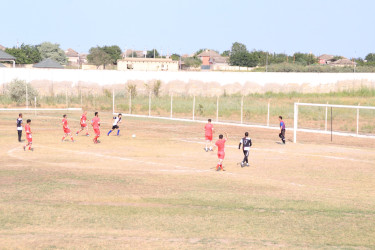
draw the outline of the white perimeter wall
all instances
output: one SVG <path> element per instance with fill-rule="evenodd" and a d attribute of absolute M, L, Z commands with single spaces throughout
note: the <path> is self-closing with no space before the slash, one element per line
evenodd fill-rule
<path fill-rule="evenodd" d="M 183 88 L 185 92 L 189 84 L 196 88 L 202 89 L 203 85 L 207 85 L 205 91 L 212 86 L 215 90 L 225 88 L 231 92 L 235 92 L 236 89 L 240 90 L 245 87 L 251 92 L 258 92 L 274 90 L 276 92 L 285 89 L 288 91 L 317 92 L 326 92 L 346 84 L 347 88 L 358 87 L 364 85 L 375 89 L 375 73 L 274 73 L 252 72 L 161 72 L 127 71 L 127 72 L 112 70 L 86 70 L 64 69 L 50 69 L 0 68 L 0 84 L 7 83 L 16 78 L 31 82 L 40 81 L 63 82 L 72 86 L 76 85 L 78 82 L 102 86 L 118 84 L 124 84 L 130 81 L 136 81 L 149 82 L 153 80 L 161 80 L 165 86 L 169 86 L 168 91 L 170 91 L 172 85 L 176 88 Z"/>

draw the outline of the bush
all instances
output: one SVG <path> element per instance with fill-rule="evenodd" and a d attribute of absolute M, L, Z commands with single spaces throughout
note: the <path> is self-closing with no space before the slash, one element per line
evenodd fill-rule
<path fill-rule="evenodd" d="M 153 88 L 153 92 L 156 97 L 157 97 L 159 96 L 162 82 L 159 80 L 158 80 L 154 83 Z"/>
<path fill-rule="evenodd" d="M 134 99 L 137 95 L 137 88 L 136 84 L 132 84 L 128 83 L 127 86 L 127 92 L 131 94 L 131 98 Z"/>
<path fill-rule="evenodd" d="M 27 86 L 28 99 L 28 103 L 30 106 L 32 100 L 34 100 L 34 98 L 38 96 L 38 94 L 37 90 L 33 88 L 30 84 L 23 80 L 15 79 L 14 79 L 7 85 L 6 90 L 8 96 L 10 97 L 12 101 L 19 103 L 17 104 L 25 103 L 26 99 L 26 84 Z"/>

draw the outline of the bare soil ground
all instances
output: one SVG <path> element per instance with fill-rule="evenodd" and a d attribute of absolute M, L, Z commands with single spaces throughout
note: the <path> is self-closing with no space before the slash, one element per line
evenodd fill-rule
<path fill-rule="evenodd" d="M 76 142 L 61 142 L 62 130 L 60 113 L 25 114 L 24 120 L 31 118 L 35 152 L 23 152 L 22 143 L 17 142 L 16 122 L 17 114 L 8 112 L 0 115 L 0 246 L 5 249 L 26 248 L 89 249 L 93 248 L 120 249 L 126 248 L 149 249 L 166 249 L 248 248 L 261 249 L 278 248 L 299 249 L 330 248 L 375 249 L 375 140 L 335 136 L 331 144 L 330 136 L 299 133 L 299 144 L 291 144 L 292 134 L 287 131 L 287 145 L 280 144 L 277 130 L 250 129 L 250 135 L 253 141 L 250 157 L 250 167 L 241 168 L 236 164 L 242 160 L 242 153 L 238 148 L 238 143 L 245 130 L 238 127 L 214 125 L 217 135 L 225 131 L 229 134 L 224 165 L 225 172 L 214 172 L 217 161 L 216 153 L 203 151 L 203 124 L 132 118 L 126 117 L 121 126 L 121 136 L 105 135 L 111 125 L 111 114 L 101 113 L 102 125 L 101 143 L 93 145 L 92 136 L 75 136 Z M 73 133 L 78 129 L 79 113 L 70 113 L 67 118 Z"/>

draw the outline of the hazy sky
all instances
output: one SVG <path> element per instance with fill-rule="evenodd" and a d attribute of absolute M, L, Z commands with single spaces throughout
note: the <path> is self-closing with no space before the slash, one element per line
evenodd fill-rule
<path fill-rule="evenodd" d="M 121 49 L 132 48 L 141 50 L 155 48 L 164 52 L 191 53 L 201 48 L 211 48 L 221 52 L 230 49 L 232 43 L 237 41 L 245 44 L 249 50 L 254 49 L 280 53 L 311 52 L 317 55 L 325 53 L 350 57 L 364 57 L 371 52 L 375 52 L 375 0 L 251 0 L 234 0 L 230 1 L 218 0 L 132 0 L 109 0 L 105 1 L 89 0 L 19 0 L 17 1 L 2 1 L 0 5 L 2 15 L 1 20 L 0 44 L 7 47 L 15 47 L 17 43 L 38 44 L 45 41 L 59 43 L 63 49 L 72 48 L 80 52 L 86 52 L 92 47 L 98 45 L 119 45 Z"/>

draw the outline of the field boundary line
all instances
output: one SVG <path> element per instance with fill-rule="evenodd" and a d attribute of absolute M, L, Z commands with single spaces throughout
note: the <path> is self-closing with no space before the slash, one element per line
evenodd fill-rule
<path fill-rule="evenodd" d="M 141 115 L 129 114 L 123 114 L 123 116 L 142 118 L 158 119 L 165 120 L 177 121 L 197 123 L 207 123 L 207 121 L 199 120 L 195 120 L 184 118 L 175 118 L 156 116 Z M 216 124 L 230 126 L 243 127 L 256 128 L 269 129 L 276 130 L 280 130 L 280 127 L 261 125 L 248 124 L 244 124 L 225 122 L 218 122 L 212 121 L 213 124 Z M 375 135 L 364 135 L 358 134 L 333 131 L 332 134 L 334 135 L 341 136 L 346 136 L 360 138 L 375 139 Z M 309 129 L 303 129 L 301 128 L 296 130 L 300 132 L 313 133 L 330 135 L 331 133 L 330 131 L 319 130 Z M 292 127 L 287 130 L 295 131 L 293 127 Z M 119 113 L 115 113 L 113 114 L 117 114 Z"/>

